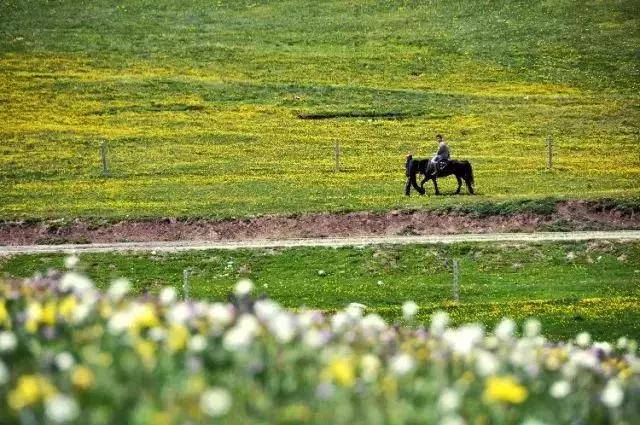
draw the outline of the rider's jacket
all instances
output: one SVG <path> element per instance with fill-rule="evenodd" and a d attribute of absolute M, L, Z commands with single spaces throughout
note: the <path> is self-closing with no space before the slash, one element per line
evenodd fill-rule
<path fill-rule="evenodd" d="M 440 142 L 438 150 L 433 158 L 433 162 L 445 161 L 449 160 L 450 156 L 450 152 L 448 147 L 444 141 Z"/>

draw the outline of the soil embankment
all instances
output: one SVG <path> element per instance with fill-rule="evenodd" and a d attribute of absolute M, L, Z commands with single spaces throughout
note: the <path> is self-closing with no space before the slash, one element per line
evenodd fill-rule
<path fill-rule="evenodd" d="M 430 211 L 407 212 L 393 211 L 385 213 L 357 212 L 345 214 L 318 213 L 292 217 L 274 216 L 226 220 L 178 220 L 169 218 L 150 220 L 128 221 L 101 224 L 94 221 L 75 220 L 70 222 L 54 221 L 34 223 L 6 222 L 0 225 L 0 245 L 11 245 L 172 241 L 233 241 L 278 239 L 351 237 L 477 233 L 640 229 L 640 214 L 626 213 L 616 210 L 601 209 L 585 201 L 569 201 L 558 204 L 554 212 L 547 214 L 525 213 L 482 216 L 471 213 L 457 213 Z"/>

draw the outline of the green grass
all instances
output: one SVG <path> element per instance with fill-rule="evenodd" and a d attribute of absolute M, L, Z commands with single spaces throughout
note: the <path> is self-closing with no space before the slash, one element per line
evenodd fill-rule
<path fill-rule="evenodd" d="M 568 338 L 586 329 L 597 338 L 610 340 L 623 334 L 640 339 L 640 243 L 600 243 L 476 244 L 328 249 L 308 248 L 272 250 L 209 251 L 168 254 L 82 254 L 80 267 L 103 288 L 115 277 L 129 277 L 136 292 L 155 292 L 164 285 L 175 285 L 181 292 L 183 269 L 191 268 L 190 295 L 196 299 L 224 300 L 237 280 L 247 276 L 255 282 L 257 293 L 265 293 L 287 307 L 307 306 L 333 312 L 352 302 L 358 302 L 392 320 L 399 319 L 402 302 L 414 299 L 421 307 L 420 320 L 426 320 L 430 313 L 438 309 L 447 309 L 456 322 L 480 321 L 491 327 L 505 315 L 521 321 L 532 316 L 541 318 L 548 335 L 553 338 Z M 52 268 L 61 269 L 64 255 L 24 255 L 5 259 L 0 265 L 0 272 L 9 277 L 25 277 Z M 455 257 L 460 262 L 460 303 L 452 302 L 452 261 Z M 575 259 L 566 258 L 571 251 Z"/>
<path fill-rule="evenodd" d="M 638 194 L 640 179 L 638 45 L 640 41 L 640 11 L 635 0 L 579 4 L 570 1 L 516 2 L 439 1 L 435 2 L 327 2 L 95 1 L 80 5 L 75 1 L 0 1 L 0 8 L 0 218 L 109 217 L 113 218 L 171 216 L 226 217 L 270 213 L 420 208 L 426 204 L 446 207 L 549 197 L 618 197 Z M 420 157 L 433 154 L 435 132 L 445 133 L 455 157 L 473 161 L 479 197 L 403 198 L 403 156 L 410 150 Z M 111 178 L 100 177 L 99 143 L 108 141 Z M 544 139 L 550 134 L 555 138 L 555 171 L 546 172 Z M 341 142 L 342 172 L 333 172 L 333 142 Z M 453 191 L 454 181 L 444 181 L 443 190 Z"/>

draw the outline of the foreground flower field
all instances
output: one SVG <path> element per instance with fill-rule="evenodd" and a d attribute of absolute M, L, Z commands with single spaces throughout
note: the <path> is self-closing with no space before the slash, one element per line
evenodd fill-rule
<path fill-rule="evenodd" d="M 308 310 L 288 311 L 269 299 L 252 299 L 252 283 L 240 280 L 228 304 L 178 300 L 176 289 L 165 288 L 156 296 L 130 297 L 128 281 L 116 280 L 107 291 L 98 291 L 86 277 L 71 271 L 30 280 L 0 283 L 0 423 L 139 423 L 199 423 L 456 424 L 631 424 L 640 422 L 640 365 L 637 342 L 623 338 L 613 343 L 594 342 L 586 332 L 565 343 L 548 343 L 542 335 L 539 322 L 531 318 L 520 332 L 509 318 L 487 333 L 479 323 L 450 328 L 446 313 L 435 313 L 426 328 L 415 322 L 418 306 L 410 301 L 403 306 L 404 323 L 391 325 L 375 314 L 366 314 L 366 307 L 355 303 L 331 316 Z"/>

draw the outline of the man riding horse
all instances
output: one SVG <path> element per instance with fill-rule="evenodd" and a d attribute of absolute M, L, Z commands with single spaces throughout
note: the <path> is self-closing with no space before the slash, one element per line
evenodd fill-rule
<path fill-rule="evenodd" d="M 463 179 L 470 194 L 474 194 L 473 185 L 474 184 L 473 171 L 470 163 L 467 161 L 450 160 L 450 152 L 448 147 L 444 141 L 443 136 L 439 134 L 435 136 L 439 144 L 438 150 L 432 159 L 413 159 L 412 155 L 407 155 L 406 168 L 406 172 L 407 180 L 405 188 L 405 193 L 408 197 L 412 187 L 421 194 L 425 194 L 424 185 L 427 180 L 433 181 L 436 196 L 440 194 L 437 184 L 437 177 L 444 177 L 454 174 L 458 183 L 458 187 L 455 193 L 459 194 Z M 419 187 L 416 180 L 416 174 L 422 174 L 424 177 Z"/>
<path fill-rule="evenodd" d="M 434 156 L 431 161 L 432 167 L 431 171 L 437 178 L 439 173 L 446 166 L 450 158 L 450 153 L 449 148 L 445 142 L 441 134 L 436 134 L 436 140 L 438 143 L 438 150 Z"/>

